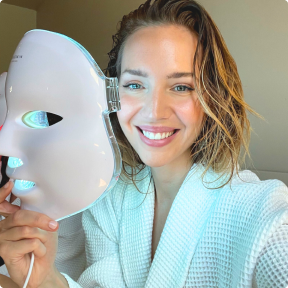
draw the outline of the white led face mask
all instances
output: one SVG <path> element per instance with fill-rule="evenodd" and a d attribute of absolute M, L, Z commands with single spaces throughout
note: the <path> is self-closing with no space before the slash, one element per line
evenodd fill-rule
<path fill-rule="evenodd" d="M 9 68 L 6 83 L 6 96 L 8 111 L 3 127 L 0 133 L 0 155 L 9 156 L 6 172 L 9 178 L 16 179 L 12 193 L 21 199 L 21 209 L 31 210 L 43 213 L 57 221 L 85 210 L 114 186 L 121 172 L 121 158 L 118 146 L 113 133 L 109 118 L 109 113 L 118 111 L 120 107 L 117 78 L 107 78 L 103 73 L 89 53 L 77 42 L 63 35 L 43 30 L 33 30 L 26 33 L 17 47 Z"/>
<path fill-rule="evenodd" d="M 5 72 L 0 75 L 0 132 L 2 127 L 2 126 L 4 122 L 7 112 L 7 108 L 5 96 L 5 86 L 7 74 L 7 72 Z"/>

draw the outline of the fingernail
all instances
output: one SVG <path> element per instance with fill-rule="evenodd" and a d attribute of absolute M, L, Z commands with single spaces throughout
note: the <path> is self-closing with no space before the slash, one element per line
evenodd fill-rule
<path fill-rule="evenodd" d="M 9 181 L 14 183 L 16 181 L 14 179 L 10 178 Z"/>
<path fill-rule="evenodd" d="M 9 182 L 7 182 L 4 186 L 4 188 L 7 188 L 9 186 Z"/>
<path fill-rule="evenodd" d="M 51 221 L 49 222 L 49 226 L 51 229 L 55 229 L 57 226 L 58 225 L 56 221 Z"/>

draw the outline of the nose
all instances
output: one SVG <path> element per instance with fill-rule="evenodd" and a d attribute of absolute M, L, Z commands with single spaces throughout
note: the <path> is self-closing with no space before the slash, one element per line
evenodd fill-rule
<path fill-rule="evenodd" d="M 150 93 L 150 94 L 145 96 L 145 99 L 142 110 L 142 116 L 150 121 L 154 121 L 168 119 L 170 116 L 171 112 L 169 95 L 166 94 L 163 88 L 154 88 Z"/>

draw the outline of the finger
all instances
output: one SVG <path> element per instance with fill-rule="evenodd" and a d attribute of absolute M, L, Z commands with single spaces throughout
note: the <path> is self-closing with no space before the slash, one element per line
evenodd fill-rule
<path fill-rule="evenodd" d="M 17 241 L 25 239 L 29 239 L 36 238 L 40 240 L 43 244 L 47 242 L 48 236 L 48 232 L 39 228 L 35 227 L 25 226 L 22 226 L 18 227 L 14 227 L 5 231 L 4 232 L 0 234 L 0 241 Z"/>
<path fill-rule="evenodd" d="M 24 226 L 37 227 L 43 230 L 50 231 L 55 231 L 58 229 L 59 225 L 58 223 L 46 215 L 45 214 L 33 211 L 25 210 L 21 209 L 10 215 L 5 219 L 1 221 L 0 222 L 0 231 L 7 230 L 13 227 L 18 226 Z M 50 226 L 51 222 L 57 225 L 54 228 Z"/>
<path fill-rule="evenodd" d="M 5 200 L 5 201 L 0 204 L 0 215 L 5 216 L 3 217 L 7 217 L 12 214 L 21 209 L 20 208 L 18 205 L 15 205 L 9 203 L 9 202 Z"/>
<path fill-rule="evenodd" d="M 5 186 L 0 189 L 0 215 L 2 215 L 5 217 L 9 216 L 10 214 L 14 213 L 20 209 L 21 208 L 17 205 L 13 205 L 8 202 L 10 201 L 5 200 L 9 194 L 10 192 L 12 195 L 11 191 L 12 189 L 14 184 L 9 181 Z"/>
<path fill-rule="evenodd" d="M 22 258 L 25 254 L 32 252 L 34 253 L 35 257 L 42 257 L 46 255 L 47 250 L 44 244 L 38 239 L 32 238 L 34 239 L 26 239 L 14 242 L 2 242 L 2 246 L 1 244 L 0 249 L 1 256 L 6 264 L 7 261 L 7 264 L 16 259 Z"/>
<path fill-rule="evenodd" d="M 9 180 L 1 189 L 0 187 L 0 203 L 2 203 L 11 192 L 14 185 L 14 183 L 13 182 Z"/>

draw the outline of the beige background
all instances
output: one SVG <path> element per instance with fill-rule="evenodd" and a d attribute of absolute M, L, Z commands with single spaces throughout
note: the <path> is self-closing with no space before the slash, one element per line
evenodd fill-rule
<path fill-rule="evenodd" d="M 9 65 L 10 61 L 19 42 L 25 33 L 30 30 L 36 28 L 36 20 L 37 12 L 33 10 L 23 8 L 2 3 L 0 3 L 0 74 L 8 70 Z"/>
<path fill-rule="evenodd" d="M 236 61 L 243 86 L 246 100 L 255 110 L 266 118 L 265 122 L 250 116 L 251 123 L 255 133 L 252 134 L 250 149 L 254 165 L 254 169 L 248 161 L 247 168 L 255 171 L 261 179 L 277 178 L 288 184 L 288 51 L 288 3 L 284 0 L 228 0 L 198 0 L 210 14 L 218 26 L 232 55 Z M 145 0 L 20 0 L 4 0 L 0 5 L 0 73 L 7 71 L 11 57 L 18 43 L 26 31 L 36 28 L 58 32 L 66 35 L 76 40 L 90 52 L 102 69 L 106 68 L 108 58 L 107 54 L 110 50 L 112 45 L 112 36 L 116 30 L 116 25 L 123 15 L 138 7 Z"/>

